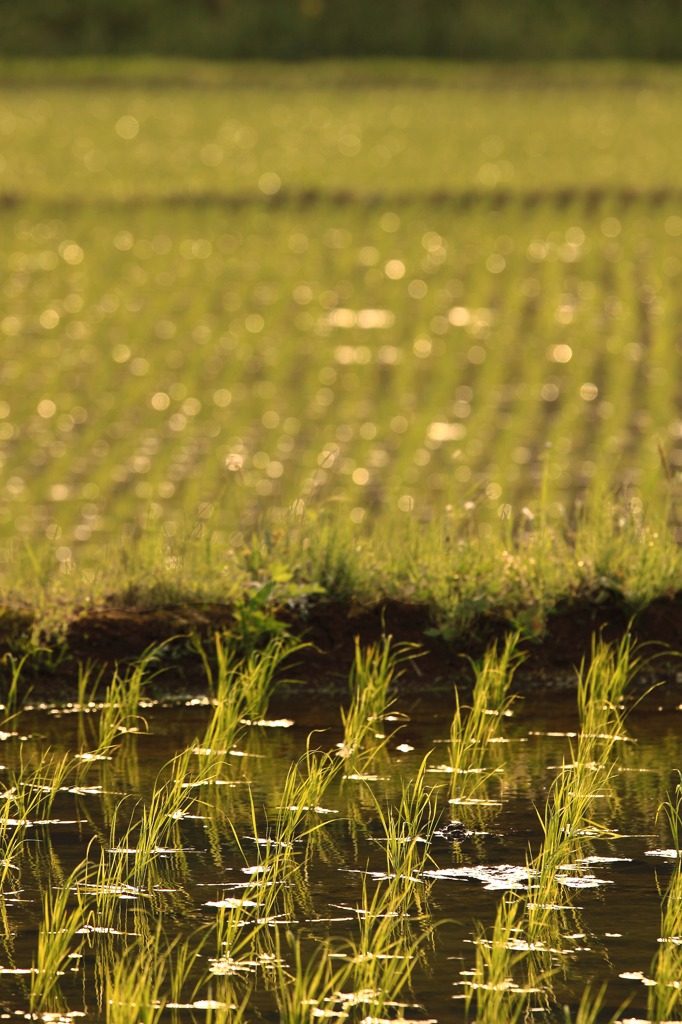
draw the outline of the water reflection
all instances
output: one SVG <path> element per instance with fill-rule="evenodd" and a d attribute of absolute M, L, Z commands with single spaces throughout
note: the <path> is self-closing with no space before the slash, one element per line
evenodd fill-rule
<path fill-rule="evenodd" d="M 402 832 L 394 809 L 415 784 L 424 755 L 438 769 L 454 710 L 451 705 L 413 704 L 404 735 L 378 747 L 365 771 L 354 772 L 333 752 L 342 727 L 335 710 L 320 708 L 316 717 L 330 729 L 313 737 L 330 755 L 331 774 L 308 809 L 288 798 L 291 784 L 304 785 L 317 765 L 305 728 L 246 727 L 236 753 L 225 755 L 210 778 L 196 753 L 173 763 L 176 754 L 203 733 L 209 707 L 145 707 L 150 734 L 125 733 L 106 761 L 78 762 L 55 794 L 37 793 L 50 824 L 28 823 L 3 886 L 4 969 L 30 970 L 45 888 L 69 886 L 93 911 L 83 922 L 85 944 L 78 971 L 61 979 L 62 998 L 70 1009 L 99 1004 L 125 942 L 161 957 L 156 925 L 203 954 L 188 967 L 188 988 L 176 981 L 172 1002 L 209 998 L 241 1000 L 255 977 L 263 984 L 249 998 L 266 1013 L 282 997 L 276 962 L 293 964 L 287 930 L 312 948 L 331 937 L 354 977 L 354 991 L 384 988 L 390 1000 L 421 1001 L 428 1015 L 452 1020 L 453 997 L 466 992 L 476 957 L 483 957 L 499 909 L 529 884 L 529 858 L 537 857 L 543 838 L 539 816 L 553 782 L 575 758 L 577 716 L 571 695 L 554 694 L 516 705 L 497 742 L 489 745 L 486 768 L 492 771 L 474 802 L 452 803 L 447 774 L 424 775 L 437 815 L 435 832 L 422 816 L 419 837 Z M 522 956 L 523 990 L 534 989 L 537 1008 L 575 1000 L 585 977 L 608 979 L 614 1000 L 632 994 L 632 974 L 649 970 L 658 938 L 661 896 L 672 873 L 665 857 L 647 856 L 671 848 L 668 825 L 655 811 L 671 787 L 671 767 L 680 761 L 673 692 L 663 691 L 629 719 L 633 741 L 612 743 L 613 772 L 600 775 L 590 815 L 609 830 L 597 833 L 588 823 L 571 857 L 552 880 L 553 904 L 514 924 L 506 940 L 509 955 Z M 25 712 L 3 744 L 3 782 L 9 791 L 12 777 L 32 781 L 23 799 L 30 800 L 37 778 L 21 766 L 40 764 L 49 737 L 53 763 L 82 749 L 83 729 L 95 736 L 93 709 L 57 716 L 46 711 Z M 7 975 L 10 1011 L 30 1006 L 30 975 Z M 171 820 L 156 822 L 147 812 L 161 793 Z M 68 883 L 69 873 L 80 864 L 89 844 L 87 873 Z M 636 992 L 633 1005 L 645 1010 L 647 993 Z M 409 982 L 415 992 L 408 1000 L 399 994 Z M 180 787 L 180 803 L 173 803 L 174 779 Z M 202 973 L 202 960 L 210 963 L 210 983 Z M 2 833 L 5 846 L 16 825 Z M 297 773 L 284 782 L 299 757 Z"/>

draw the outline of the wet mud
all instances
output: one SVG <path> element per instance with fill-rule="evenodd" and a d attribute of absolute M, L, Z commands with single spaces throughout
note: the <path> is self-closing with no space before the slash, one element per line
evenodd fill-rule
<path fill-rule="evenodd" d="M 394 601 L 365 605 L 317 600 L 296 608 L 285 606 L 275 612 L 277 619 L 292 633 L 310 644 L 295 656 L 295 666 L 285 666 L 286 671 L 312 690 L 345 691 L 357 639 L 363 646 L 390 634 L 396 643 L 415 645 L 415 657 L 405 661 L 399 687 L 406 691 L 450 691 L 454 682 L 464 687 L 472 678 L 470 660 L 478 660 L 492 642 L 502 640 L 516 625 L 506 617 L 492 613 L 477 616 L 461 634 L 451 638 L 435 631 L 429 607 Z M 162 685 L 190 689 L 202 686 L 203 672 L 200 660 L 188 641 L 191 636 L 211 637 L 215 631 L 230 630 L 235 626 L 234 608 L 221 604 L 184 604 L 151 609 L 111 605 L 75 614 L 62 638 L 41 637 L 45 650 L 30 656 L 26 675 L 31 678 L 34 697 L 66 698 L 75 684 L 78 662 L 90 661 L 108 668 L 137 659 L 152 646 L 166 644 L 158 659 Z M 682 680 L 682 594 L 656 600 L 637 613 L 614 594 L 559 605 L 525 632 L 520 646 L 525 658 L 514 680 L 520 692 L 539 684 L 570 685 L 582 660 L 589 658 L 594 636 L 613 642 L 629 633 L 639 646 L 642 663 L 641 682 L 648 684 L 655 679 Z M 30 638 L 34 618 L 29 610 L 5 610 L 0 616 L 0 654 L 21 652 Z"/>

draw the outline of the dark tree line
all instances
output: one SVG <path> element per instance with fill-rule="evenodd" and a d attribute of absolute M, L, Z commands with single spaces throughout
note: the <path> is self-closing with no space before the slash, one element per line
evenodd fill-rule
<path fill-rule="evenodd" d="M 388 55 L 480 59 L 629 58 L 675 60 L 682 58 L 682 2 L 678 0 L 419 0 L 20 0 L 0 0 L 0 53 L 7 55 L 158 54 L 232 58 L 299 59 L 332 56 Z"/>

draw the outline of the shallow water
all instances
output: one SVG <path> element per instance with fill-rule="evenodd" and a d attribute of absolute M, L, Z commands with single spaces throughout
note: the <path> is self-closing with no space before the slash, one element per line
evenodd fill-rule
<path fill-rule="evenodd" d="M 371 889 L 387 868 L 380 810 L 399 801 L 401 781 L 413 779 L 424 756 L 429 755 L 428 785 L 437 786 L 442 827 L 454 819 L 463 822 L 465 834 L 433 836 L 430 868 L 417 879 L 406 925 L 417 937 L 429 922 L 437 925 L 432 940 L 423 944 L 412 975 L 412 989 L 399 997 L 409 1007 L 391 1012 L 406 1019 L 450 1021 L 464 1019 L 463 987 L 474 964 L 477 928 L 491 928 L 499 902 L 511 886 L 527 884 L 526 860 L 543 842 L 539 816 L 562 761 L 569 761 L 577 727 L 574 692 L 538 692 L 518 702 L 488 760 L 500 770 L 478 795 L 483 803 L 451 804 L 451 776 L 436 769 L 447 761 L 445 745 L 453 712 L 452 702 L 400 699 L 384 728 L 390 738 L 361 779 L 338 776 L 324 794 L 324 810 L 311 816 L 323 826 L 295 847 L 294 860 L 306 866 L 285 889 L 261 935 L 261 951 L 272 951 L 276 933 L 282 958 L 292 967 L 291 935 L 301 937 L 306 958 L 326 939 L 358 938 L 363 885 Z M 584 839 L 582 861 L 566 868 L 559 891 L 564 910 L 556 910 L 556 948 L 545 957 L 553 972 L 533 1019 L 549 1019 L 547 1007 L 576 1006 L 587 982 L 608 982 L 604 1019 L 629 998 L 626 1017 L 646 1018 L 648 989 L 636 975 L 649 977 L 661 930 L 661 902 L 674 862 L 668 825 L 656 809 L 679 780 L 676 771 L 682 766 L 682 687 L 671 686 L 648 697 L 628 719 L 629 740 L 618 743 L 611 777 L 606 779 L 593 816 L 613 830 L 611 839 Z M 269 720 L 290 719 L 291 724 L 246 727 L 215 783 L 194 791 L 200 801 L 179 821 L 173 840 L 157 854 L 141 885 L 116 895 L 115 930 L 152 936 L 159 921 L 167 936 L 189 938 L 195 947 L 220 906 L 244 898 L 244 885 L 254 878 L 243 869 L 258 866 L 265 839 L 273 830 L 287 769 L 310 746 L 333 752 L 342 735 L 338 706 L 309 702 L 270 707 Z M 27 1014 L 30 1007 L 31 973 L 35 952 L 44 889 L 60 886 L 89 850 L 94 863 L 104 848 L 113 873 L 116 860 L 135 858 L 124 843 L 125 824 L 138 818 L 169 761 L 203 734 L 211 709 L 190 699 L 154 703 L 141 709 L 147 730 L 122 736 L 110 760 L 79 762 L 79 775 L 69 775 L 45 818 L 33 818 L 5 883 L 5 938 L 0 924 L 0 1011 L 3 1017 Z M 6 726 L 0 743 L 1 781 L 9 786 L 9 773 L 22 763 L 94 749 L 98 712 L 43 707 L 28 709 Z M 97 917 L 91 917 L 81 954 L 60 978 L 61 1014 L 85 1013 L 88 1020 L 105 1019 L 101 981 L 108 959 L 135 938 L 96 932 Z M 181 1020 L 206 1020 L 200 1000 L 221 999 L 220 954 L 207 939 L 178 1002 L 200 1005 L 173 1011 Z M 253 985 L 246 1020 L 280 1020 L 266 970 L 260 965 L 233 978 L 238 995 Z M 219 961 L 206 981 L 210 958 Z"/>

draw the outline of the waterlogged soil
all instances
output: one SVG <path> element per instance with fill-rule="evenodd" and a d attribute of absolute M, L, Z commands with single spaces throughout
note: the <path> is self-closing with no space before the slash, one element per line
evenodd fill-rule
<path fill-rule="evenodd" d="M 316 696 L 322 691 L 344 693 L 357 639 L 364 645 L 379 641 L 383 635 L 391 635 L 395 642 L 417 645 L 421 656 L 404 665 L 401 686 L 408 691 L 451 691 L 454 678 L 461 684 L 472 678 L 468 659 L 479 660 L 491 642 L 502 639 L 518 625 L 503 610 L 480 613 L 455 635 L 434 628 L 433 612 L 428 606 L 397 601 L 363 604 L 324 600 L 278 608 L 271 613 L 289 631 L 309 644 L 304 657 L 296 656 L 293 675 Z M 23 673 L 34 699 L 67 699 L 74 695 L 79 663 L 88 661 L 109 667 L 137 659 L 152 646 L 165 645 L 158 658 L 161 691 L 205 686 L 203 667 L 187 642 L 189 636 L 211 637 L 216 630 L 232 630 L 235 626 L 234 608 L 221 604 L 181 604 L 163 607 L 130 606 L 112 603 L 76 613 L 59 639 L 46 634 L 40 638 L 44 648 L 30 658 Z M 544 615 L 524 617 L 520 649 L 525 656 L 515 678 L 520 691 L 539 682 L 548 685 L 575 680 L 575 669 L 589 656 L 595 635 L 616 643 L 628 633 L 641 647 L 644 661 L 654 660 L 655 670 L 644 672 L 645 681 L 663 676 L 675 680 L 682 667 L 682 593 L 661 597 L 638 611 L 610 590 L 559 604 Z M 34 627 L 31 610 L 0 609 L 0 654 L 21 652 Z M 292 675 L 288 664 L 284 676 Z"/>
<path fill-rule="evenodd" d="M 206 1021 L 205 1000 L 224 1000 L 227 980 L 239 1002 L 249 994 L 246 1021 L 279 1021 L 272 972 L 265 962 L 275 949 L 290 971 L 294 971 L 293 937 L 302 939 L 305 960 L 329 938 L 343 954 L 345 941 L 359 939 L 363 890 L 381 886 L 387 863 L 380 813 L 400 800 L 401 785 L 413 779 L 426 755 L 441 820 L 430 847 L 431 863 L 414 881 L 414 898 L 405 914 L 405 928 L 417 938 L 433 923 L 433 937 L 421 945 L 411 981 L 390 1013 L 395 1020 L 464 1021 L 464 995 L 475 960 L 477 935 L 491 927 L 500 899 L 527 882 L 526 860 L 542 843 L 539 815 L 563 761 L 570 762 L 578 724 L 574 692 L 536 690 L 529 700 L 519 699 L 488 759 L 496 775 L 478 792 L 479 802 L 460 804 L 445 766 L 453 699 L 402 696 L 381 728 L 389 739 L 360 778 L 346 764 L 324 795 L 324 806 L 310 813 L 319 829 L 294 848 L 301 871 L 286 887 L 253 948 L 242 952 L 245 968 L 230 976 L 224 954 L 207 930 L 221 910 L 242 899 L 278 813 L 286 770 L 309 746 L 333 752 L 343 736 L 336 701 L 273 703 L 263 724 L 245 727 L 214 783 L 202 788 L 192 809 L 178 819 L 173 841 L 157 852 L 143 883 L 120 893 L 109 932 L 99 931 L 96 913 L 71 943 L 73 956 L 60 979 L 60 1019 L 82 1013 L 93 1022 L 106 1018 L 101 985 L 108 966 L 129 946 L 148 947 L 158 926 L 170 940 L 187 940 L 200 952 L 183 992 L 163 996 L 186 1007 L 172 1011 L 180 1021 Z M 592 815 L 612 830 L 610 838 L 584 838 L 580 858 L 560 870 L 555 933 L 546 964 L 553 972 L 535 996 L 538 1020 L 561 1019 L 563 1003 L 575 1010 L 587 982 L 608 983 L 604 1020 L 628 999 L 627 1016 L 646 1019 L 648 986 L 661 934 L 661 901 L 675 862 L 666 820 L 656 810 L 677 782 L 682 760 L 682 686 L 669 682 L 641 701 L 628 720 L 628 738 L 618 742 L 613 767 Z M 28 1013 L 44 891 L 57 891 L 87 852 L 96 865 L 101 849 L 114 878 L 116 862 L 136 857 L 122 825 L 139 817 L 171 757 L 198 743 L 211 713 L 205 699 L 177 694 L 174 700 L 145 701 L 138 731 L 124 734 L 109 759 L 77 762 L 46 817 L 31 822 L 5 883 L 4 939 L 0 937 L 0 1011 L 10 1017 Z M 12 769 L 53 756 L 76 755 L 95 747 L 98 706 L 85 708 L 33 705 L 0 732 L 0 781 L 9 788 Z M 246 918 L 259 914 L 258 895 Z"/>

